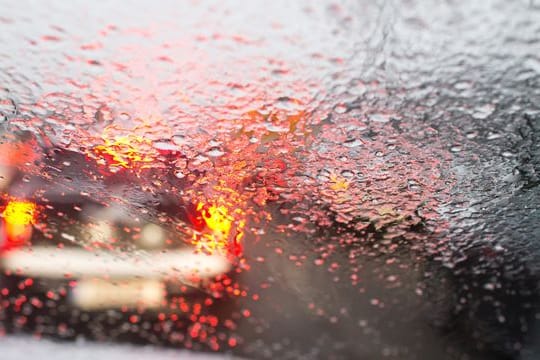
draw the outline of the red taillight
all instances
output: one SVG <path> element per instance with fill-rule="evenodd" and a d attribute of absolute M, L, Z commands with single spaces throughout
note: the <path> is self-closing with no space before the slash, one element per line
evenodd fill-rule
<path fill-rule="evenodd" d="M 193 237 L 193 243 L 197 249 L 211 254 L 215 253 L 219 253 L 237 257 L 241 255 L 242 251 L 241 238 L 242 240 L 245 223 L 244 219 L 237 221 L 226 206 L 206 205 L 202 203 L 198 203 L 194 212 L 194 214 L 190 214 L 189 217 L 197 231 L 203 230 L 202 233 L 195 233 Z"/>
<path fill-rule="evenodd" d="M 24 245 L 29 242 L 32 235 L 33 225 L 35 221 L 36 211 L 36 204 L 26 201 L 13 200 L 8 202 L 2 213 L 3 220 L 2 223 L 2 236 L 3 240 L 2 245 L 3 248 L 10 248 Z"/>

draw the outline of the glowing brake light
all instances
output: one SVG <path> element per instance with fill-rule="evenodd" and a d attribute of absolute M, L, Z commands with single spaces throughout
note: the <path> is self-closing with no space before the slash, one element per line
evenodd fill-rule
<path fill-rule="evenodd" d="M 7 241 L 4 243 L 4 247 L 8 247 L 26 244 L 30 240 L 32 233 L 32 226 L 35 221 L 36 211 L 36 204 L 26 201 L 13 200 L 8 202 L 2 214 L 4 225 L 4 236 Z"/>
<path fill-rule="evenodd" d="M 193 242 L 197 249 L 211 254 L 220 253 L 228 255 L 239 256 L 242 251 L 241 240 L 243 236 L 243 229 L 245 224 L 244 219 L 236 222 L 234 218 L 229 212 L 228 208 L 222 205 L 218 206 L 214 205 L 206 206 L 199 201 L 196 208 L 197 212 L 209 231 L 201 234 L 195 233 L 193 237 Z M 236 231 L 232 231 L 234 226 Z"/>
<path fill-rule="evenodd" d="M 203 218 L 208 228 L 219 235 L 225 236 L 225 237 L 229 235 L 233 220 L 233 219 L 228 213 L 228 209 L 224 206 L 210 206 L 205 209 L 202 203 L 199 203 L 197 207 L 198 212 L 202 210 Z"/>

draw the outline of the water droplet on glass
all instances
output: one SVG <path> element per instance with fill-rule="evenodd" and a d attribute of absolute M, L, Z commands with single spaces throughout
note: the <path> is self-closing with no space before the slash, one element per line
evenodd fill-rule
<path fill-rule="evenodd" d="M 490 104 L 486 104 L 486 105 L 478 107 L 474 110 L 473 117 L 476 119 L 485 119 L 492 114 L 495 108 L 494 105 Z"/>
<path fill-rule="evenodd" d="M 334 107 L 334 111 L 339 114 L 343 114 L 347 111 L 347 107 L 345 105 L 341 104 L 338 105 Z"/>
<path fill-rule="evenodd" d="M 372 114 L 368 115 L 368 118 L 372 121 L 381 123 L 385 123 L 389 121 L 390 120 L 390 116 L 386 114 L 376 113 L 374 114 Z"/>
<path fill-rule="evenodd" d="M 487 140 L 493 140 L 498 139 L 502 137 L 502 134 L 494 132 L 489 132 L 487 136 Z"/>
<path fill-rule="evenodd" d="M 211 157 L 220 157 L 224 155 L 225 153 L 225 152 L 216 147 L 215 147 L 206 152 L 207 155 Z"/>
<path fill-rule="evenodd" d="M 153 147 L 162 155 L 170 155 L 175 154 L 180 152 L 180 148 L 177 144 L 166 141 L 158 141 L 153 143 Z"/>
<path fill-rule="evenodd" d="M 172 138 L 173 143 L 179 146 L 186 145 L 189 143 L 184 135 L 174 135 Z"/>
<path fill-rule="evenodd" d="M 343 144 L 345 146 L 351 148 L 357 147 L 362 145 L 364 143 L 359 139 L 348 139 L 350 140 L 346 140 Z"/>

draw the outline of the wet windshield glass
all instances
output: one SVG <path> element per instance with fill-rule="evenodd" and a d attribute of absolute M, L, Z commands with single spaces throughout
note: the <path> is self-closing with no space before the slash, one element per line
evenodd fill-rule
<path fill-rule="evenodd" d="M 13 337 L 5 346 L 17 346 L 17 336 L 123 342 L 234 354 L 245 358 L 492 359 L 535 355 L 539 263 L 540 105 L 540 3 L 492 0 L 480 2 L 367 1 L 179 2 L 0 2 L 0 325 L 0 334 Z"/>

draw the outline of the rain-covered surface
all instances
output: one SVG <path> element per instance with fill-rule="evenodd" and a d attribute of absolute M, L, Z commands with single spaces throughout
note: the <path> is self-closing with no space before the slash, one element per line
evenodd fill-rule
<path fill-rule="evenodd" d="M 224 309 L 214 310 L 212 299 L 193 304 L 176 304 L 185 314 L 161 313 L 124 318 L 115 311 L 56 319 L 54 310 L 42 313 L 27 326 L 37 304 L 16 294 L 2 292 L 2 308 L 20 312 L 0 323 L 0 332 L 28 332 L 37 337 L 71 338 L 80 333 L 97 341 L 131 340 L 140 343 L 232 353 L 249 358 L 320 358 L 471 359 L 538 358 L 538 281 L 540 266 L 540 4 L 534 1 L 361 1 L 316 3 L 307 1 L 237 2 L 202 1 L 145 3 L 141 2 L 37 1 L 0 1 L 0 117 L 7 144 L 14 141 L 9 134 L 26 130 L 25 142 L 35 148 L 70 150 L 100 164 L 107 173 L 129 170 L 138 182 L 122 190 L 123 201 L 144 208 L 143 201 L 133 189 L 226 207 L 237 230 L 244 234 L 236 274 L 222 281 L 219 290 Z M 46 154 L 21 155 L 18 166 L 53 183 L 70 182 L 70 162 L 60 163 L 53 178 L 39 166 Z M 172 170 L 182 189 L 157 173 L 143 170 L 163 167 Z M 149 209 L 145 210 L 167 225 L 177 220 Z M 89 198 L 107 196 L 91 186 Z M 11 340 L 0 346 L 20 346 Z"/>

